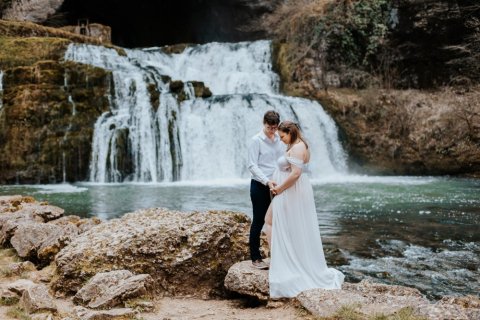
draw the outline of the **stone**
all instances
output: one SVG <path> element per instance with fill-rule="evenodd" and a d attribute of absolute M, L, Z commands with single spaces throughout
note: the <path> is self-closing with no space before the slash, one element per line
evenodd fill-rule
<path fill-rule="evenodd" d="M 223 281 L 228 270 L 234 263 L 248 259 L 248 236 L 250 224 L 249 218 L 242 213 L 219 211 L 197 212 L 186 213 L 157 208 L 140 210 L 125 215 L 118 219 L 113 219 L 96 226 L 77 237 L 57 254 L 56 261 L 58 278 L 52 284 L 55 291 L 63 293 L 76 293 L 88 279 L 100 272 L 125 269 L 135 274 L 150 274 L 153 279 L 156 292 L 171 295 L 193 295 L 199 297 L 204 297 L 220 295 L 224 292 Z"/>
<path fill-rule="evenodd" d="M 55 255 L 64 247 L 75 237 L 79 234 L 80 230 L 73 224 L 68 224 L 55 228 L 54 228 L 41 243 L 38 249 L 37 254 L 38 259 L 42 261 L 52 261 Z"/>
<path fill-rule="evenodd" d="M 134 310 L 130 308 L 119 308 L 108 310 L 103 310 L 99 311 L 93 310 L 78 306 L 74 308 L 75 315 L 83 320 L 94 320 L 127 319 L 132 318 L 137 314 Z"/>
<path fill-rule="evenodd" d="M 48 292 L 48 287 L 44 285 L 35 285 L 27 288 L 23 293 L 20 303 L 27 312 L 32 313 L 43 311 L 49 311 L 56 312 L 57 310 L 56 304 L 54 300 Z"/>
<path fill-rule="evenodd" d="M 112 272 L 99 273 L 89 280 L 86 285 L 79 290 L 73 299 L 74 303 L 85 305 L 93 309 L 107 309 L 121 305 L 127 300 L 145 295 L 152 292 L 152 287 L 153 279 L 148 274 L 135 275 L 127 270 L 117 270 Z"/>
<path fill-rule="evenodd" d="M 22 212 L 16 212 L 7 214 L 0 216 L 0 245 L 6 246 L 10 244 L 10 240 L 13 236 L 16 230 L 19 226 L 23 224 L 32 223 L 43 222 L 43 218 L 37 217 L 32 214 L 26 214 Z"/>
<path fill-rule="evenodd" d="M 225 278 L 224 285 L 228 290 L 253 297 L 265 301 L 269 299 L 269 285 L 268 270 L 260 270 L 253 267 L 251 261 L 248 260 L 237 263 L 230 268 Z"/>
<path fill-rule="evenodd" d="M 54 320 L 53 315 L 50 313 L 39 313 L 41 314 L 35 314 L 30 316 L 31 320 Z"/>
<path fill-rule="evenodd" d="M 24 223 L 26 224 L 19 225 L 13 236 L 10 241 L 13 247 L 17 252 L 18 256 L 22 258 L 31 258 L 37 256 L 37 250 L 46 239 L 53 233 L 58 232 L 61 228 L 58 226 L 52 224 L 40 223 Z"/>
<path fill-rule="evenodd" d="M 28 261 L 23 261 L 25 262 L 10 263 L 12 264 L 7 265 L 6 270 L 7 273 L 13 275 L 18 276 L 25 272 L 30 272 L 35 271 L 37 270 L 35 266 L 32 262 Z"/>
<path fill-rule="evenodd" d="M 347 306 L 358 305 L 358 311 L 366 315 L 377 314 L 382 314 L 389 315 L 394 313 L 405 307 L 413 307 L 428 305 L 428 301 L 424 298 L 413 296 L 396 296 L 385 293 L 363 293 L 357 290 L 350 291 L 348 290 L 336 290 L 312 289 L 301 292 L 296 298 L 301 304 L 305 308 L 314 315 L 320 317 L 328 317 L 333 315 L 343 306 Z"/>
<path fill-rule="evenodd" d="M 21 279 L 7 285 L 7 288 L 8 290 L 13 292 L 20 296 L 23 295 L 23 292 L 32 287 L 35 286 L 35 283 L 30 280 L 22 279 Z"/>

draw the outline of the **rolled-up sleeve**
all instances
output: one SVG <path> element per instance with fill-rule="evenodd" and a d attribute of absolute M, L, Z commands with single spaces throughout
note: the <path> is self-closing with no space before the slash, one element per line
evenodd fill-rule
<path fill-rule="evenodd" d="M 259 140 L 254 138 L 251 142 L 248 149 L 248 168 L 252 175 L 254 179 L 264 184 L 265 185 L 267 184 L 269 180 L 268 178 L 262 171 L 258 166 L 258 161 L 260 153 L 260 142 Z"/>

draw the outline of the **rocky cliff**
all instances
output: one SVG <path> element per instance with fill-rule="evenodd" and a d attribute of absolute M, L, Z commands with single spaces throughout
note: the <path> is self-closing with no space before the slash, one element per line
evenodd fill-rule
<path fill-rule="evenodd" d="M 459 174 L 478 175 L 480 171 L 480 117 L 479 90 L 480 40 L 479 27 L 480 7 L 472 1 L 403 0 L 399 1 L 351 1 L 318 3 L 312 1 L 309 10 L 295 10 L 286 4 L 267 20 L 267 26 L 279 25 L 272 33 L 280 40 L 275 50 L 278 71 L 282 77 L 282 89 L 285 93 L 319 100 L 341 128 L 343 140 L 350 157 L 352 166 L 362 172 L 388 174 Z M 282 29 L 282 21 L 287 21 L 291 27 Z M 377 19 L 376 28 L 367 22 Z"/>
<path fill-rule="evenodd" d="M 64 181 L 86 180 L 87 176 L 94 123 L 100 114 L 108 109 L 109 74 L 101 69 L 63 61 L 63 54 L 71 40 L 57 37 L 16 37 L 10 25 L 3 23 L 0 26 L 4 30 L 10 30 L 9 36 L 0 36 L 0 69 L 3 73 L 3 85 L 2 104 L 0 108 L 0 183 L 54 183 Z M 43 29 L 29 29 L 24 27 L 20 30 L 16 29 L 17 33 L 41 33 Z"/>

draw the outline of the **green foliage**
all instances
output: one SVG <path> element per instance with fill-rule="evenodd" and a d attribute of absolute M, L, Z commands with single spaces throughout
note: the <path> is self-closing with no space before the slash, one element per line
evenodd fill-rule
<path fill-rule="evenodd" d="M 385 41 L 388 31 L 387 25 L 388 21 L 389 6 L 387 0 L 364 0 L 352 2 L 344 5 L 338 5 L 338 3 L 331 3 L 327 5 L 325 15 L 319 18 L 315 30 L 318 39 L 325 38 L 327 43 L 327 48 L 328 60 L 331 65 L 340 62 L 349 66 L 360 67 L 370 67 L 376 63 L 376 57 Z"/>

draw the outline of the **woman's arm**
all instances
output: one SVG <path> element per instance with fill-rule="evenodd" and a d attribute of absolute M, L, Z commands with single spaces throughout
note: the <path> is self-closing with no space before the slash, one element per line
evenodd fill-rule
<path fill-rule="evenodd" d="M 272 191 L 275 194 L 279 194 L 290 187 L 295 184 L 295 183 L 302 174 L 302 168 L 299 167 L 293 164 L 290 164 L 291 170 L 290 174 L 287 178 L 282 184 L 275 187 Z M 305 145 L 303 143 L 299 143 L 293 147 L 290 151 L 290 155 L 289 156 L 300 160 L 303 162 L 304 160 L 306 149 Z"/>

